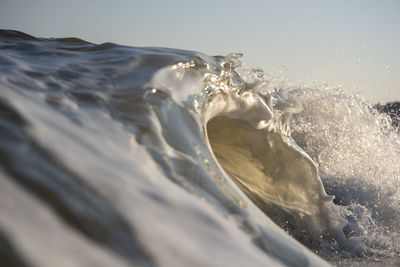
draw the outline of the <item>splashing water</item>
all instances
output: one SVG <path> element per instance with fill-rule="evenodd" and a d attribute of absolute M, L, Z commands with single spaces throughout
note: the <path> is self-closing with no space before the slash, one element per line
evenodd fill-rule
<path fill-rule="evenodd" d="M 378 257 L 383 255 L 391 257 L 398 257 L 400 250 L 399 236 L 400 230 L 400 182 L 399 178 L 400 168 L 398 162 L 400 154 L 400 139 L 396 130 L 391 127 L 389 117 L 384 114 L 380 114 L 367 103 L 357 98 L 348 97 L 337 91 L 305 90 L 291 90 L 290 94 L 303 104 L 303 110 L 299 113 L 294 115 L 292 126 L 293 136 L 296 141 L 313 159 L 318 165 L 327 192 L 336 196 L 335 203 L 340 206 L 340 212 L 347 221 L 344 231 L 349 240 L 358 240 L 367 248 L 365 253 L 372 257 Z"/>

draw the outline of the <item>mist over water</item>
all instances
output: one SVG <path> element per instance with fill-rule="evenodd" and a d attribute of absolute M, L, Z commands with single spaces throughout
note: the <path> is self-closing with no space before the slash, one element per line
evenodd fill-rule
<path fill-rule="evenodd" d="M 334 264 L 399 264 L 400 246 L 399 136 L 387 114 L 378 112 L 373 105 L 355 97 L 346 96 L 337 90 L 322 88 L 304 89 L 277 84 L 261 70 L 247 69 L 236 71 L 240 65 L 239 54 L 211 57 L 198 52 L 149 47 L 142 48 L 121 46 L 110 43 L 95 45 L 76 38 L 54 39 L 39 39 L 16 31 L 0 31 L 0 129 L 0 179 L 0 245 L 4 248 L 0 260 L 11 266 L 52 266 L 60 262 L 67 266 L 159 266 L 321 266 L 328 265 L 322 258 Z M 52 246 L 38 246 L 44 243 Z"/>

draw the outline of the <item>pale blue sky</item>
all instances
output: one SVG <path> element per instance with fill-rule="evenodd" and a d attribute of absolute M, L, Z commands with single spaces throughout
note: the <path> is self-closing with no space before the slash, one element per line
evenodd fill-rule
<path fill-rule="evenodd" d="M 400 100 L 400 0 L 379 0 L 295 1 L 282 0 L 270 1 L 208 1 L 168 1 L 154 0 L 130 1 L 72 0 L 66 1 L 44 0 L 0 0 L 0 28 L 19 30 L 38 37 L 58 37 L 75 36 L 95 43 L 110 42 L 134 46 L 157 46 L 170 47 L 200 51 L 212 55 L 218 54 L 225 55 L 235 51 L 244 53 L 243 61 L 251 66 L 260 67 L 267 71 L 278 72 L 284 65 L 288 70 L 286 75 L 290 81 L 303 83 L 315 80 L 319 83 L 327 82 L 333 85 L 343 85 L 343 91 L 350 93 L 358 92 L 372 101 Z"/>

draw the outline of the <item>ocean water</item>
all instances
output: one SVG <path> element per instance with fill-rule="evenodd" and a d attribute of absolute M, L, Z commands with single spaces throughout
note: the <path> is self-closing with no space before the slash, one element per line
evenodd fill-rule
<path fill-rule="evenodd" d="M 289 86 L 276 81 L 261 70 L 240 67 L 239 54 L 223 56 L 209 56 L 198 52 L 156 47 L 130 47 L 109 43 L 95 45 L 76 38 L 52 39 L 36 38 L 20 32 L 0 30 L 0 266 L 330 266 L 398 266 L 400 262 L 400 137 L 391 117 L 363 99 L 345 95 L 339 89 L 322 87 Z"/>

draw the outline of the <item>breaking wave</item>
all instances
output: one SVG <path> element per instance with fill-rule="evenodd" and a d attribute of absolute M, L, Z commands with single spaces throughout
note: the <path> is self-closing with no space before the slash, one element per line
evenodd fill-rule
<path fill-rule="evenodd" d="M 132 264 L 147 266 L 230 266 L 259 265 L 317 266 L 328 265 L 317 254 L 329 262 L 340 265 L 378 263 L 395 265 L 399 263 L 400 243 L 400 189 L 399 170 L 400 141 L 398 133 L 392 126 L 390 117 L 359 98 L 346 96 L 337 89 L 315 88 L 295 88 L 274 84 L 258 69 L 240 68 L 239 54 L 211 57 L 198 52 L 152 47 L 129 47 L 108 43 L 96 45 L 75 38 L 53 39 L 39 39 L 19 32 L 2 30 L 0 34 L 0 129 L 0 178 L 0 245 L 5 250 L 0 256 L 1 261 L 19 266 L 54 266 L 54 262 L 63 262 L 67 266 L 86 266 L 93 263 L 102 266 L 128 266 Z"/>

